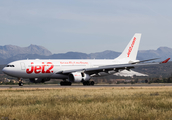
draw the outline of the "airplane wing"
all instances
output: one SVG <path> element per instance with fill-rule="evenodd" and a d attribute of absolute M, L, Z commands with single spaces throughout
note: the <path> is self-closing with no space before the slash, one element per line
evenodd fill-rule
<path fill-rule="evenodd" d="M 171 59 L 169 58 L 161 62 L 145 63 L 134 63 L 134 64 L 132 63 L 126 64 L 110 65 L 102 66 L 91 68 L 78 69 L 72 70 L 67 70 L 58 72 L 55 74 L 69 74 L 73 72 L 82 72 L 86 73 L 90 75 L 95 74 L 101 72 L 106 72 L 108 73 L 110 71 L 114 71 L 118 72 L 122 70 L 129 70 L 136 67 L 137 66 L 142 66 L 155 65 L 159 64 L 166 63 Z"/>

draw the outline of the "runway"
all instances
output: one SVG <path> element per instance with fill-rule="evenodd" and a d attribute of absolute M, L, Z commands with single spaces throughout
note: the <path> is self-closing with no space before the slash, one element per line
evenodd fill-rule
<path fill-rule="evenodd" d="M 22 88 L 33 89 L 55 89 L 70 88 L 108 88 L 112 87 L 110 88 L 117 87 L 115 88 L 120 87 L 164 87 L 162 86 L 166 87 L 164 86 L 172 87 L 172 83 L 164 83 L 160 84 L 156 83 L 158 84 L 103 84 L 105 85 L 100 84 L 92 86 L 75 85 L 67 86 L 61 86 L 57 84 L 39 84 L 33 85 L 35 84 L 29 85 L 27 84 L 23 86 L 13 85 L 0 85 L 0 90 L 5 89 L 18 89 Z"/>

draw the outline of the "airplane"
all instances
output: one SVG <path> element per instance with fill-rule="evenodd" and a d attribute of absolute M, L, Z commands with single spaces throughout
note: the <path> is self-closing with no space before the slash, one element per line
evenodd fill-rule
<path fill-rule="evenodd" d="M 20 60 L 9 63 L 6 67 L 4 67 L 2 71 L 6 74 L 10 76 L 17 77 L 19 81 L 19 86 L 23 86 L 23 82 L 22 79 L 25 78 L 29 78 L 30 82 L 37 83 L 42 83 L 51 79 L 60 79 L 64 80 L 60 82 L 60 86 L 66 85 L 70 85 L 73 83 L 78 82 L 82 82 L 84 86 L 85 85 L 94 85 L 94 81 L 90 81 L 91 77 L 104 76 L 111 75 L 115 73 L 117 73 L 123 70 L 127 70 L 129 71 L 137 66 L 153 65 L 158 64 L 166 63 L 171 59 L 169 58 L 161 62 L 147 62 L 145 61 L 149 61 L 157 59 L 157 58 L 147 60 L 139 61 L 141 60 L 136 60 L 137 55 L 140 41 L 141 37 L 141 33 L 135 33 L 135 34 L 130 41 L 122 53 L 117 58 L 113 59 L 107 59 L 109 60 L 103 59 L 34 59 Z"/>

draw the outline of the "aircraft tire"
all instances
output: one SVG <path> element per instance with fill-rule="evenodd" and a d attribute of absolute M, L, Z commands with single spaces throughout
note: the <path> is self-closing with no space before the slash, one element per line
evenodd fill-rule
<path fill-rule="evenodd" d="M 92 84 L 91 83 L 90 81 L 84 81 L 83 84 L 84 86 L 88 86 Z"/>
<path fill-rule="evenodd" d="M 87 82 L 83 82 L 83 85 L 86 86 L 87 84 Z"/>
<path fill-rule="evenodd" d="M 70 82 L 68 82 L 68 85 L 71 86 L 73 84 Z"/>
<path fill-rule="evenodd" d="M 23 82 L 19 82 L 19 86 L 23 86 Z"/>
<path fill-rule="evenodd" d="M 90 81 L 90 85 L 94 86 L 94 81 Z"/>
<path fill-rule="evenodd" d="M 70 82 L 65 81 L 61 81 L 60 84 L 62 86 L 71 86 L 72 83 Z"/>

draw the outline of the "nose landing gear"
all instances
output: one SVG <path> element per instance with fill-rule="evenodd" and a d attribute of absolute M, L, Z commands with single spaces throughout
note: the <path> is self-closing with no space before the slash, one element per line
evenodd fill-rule
<path fill-rule="evenodd" d="M 22 78 L 19 78 L 19 83 L 18 84 L 19 86 L 23 86 L 23 82 Z"/>
<path fill-rule="evenodd" d="M 19 86 L 23 86 L 23 82 L 19 82 Z"/>

